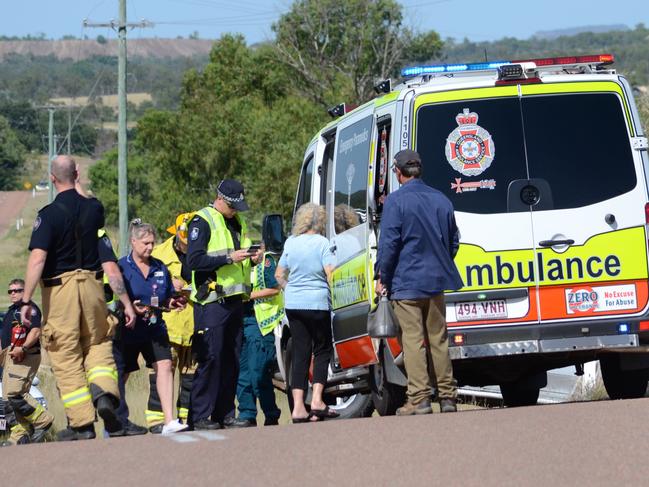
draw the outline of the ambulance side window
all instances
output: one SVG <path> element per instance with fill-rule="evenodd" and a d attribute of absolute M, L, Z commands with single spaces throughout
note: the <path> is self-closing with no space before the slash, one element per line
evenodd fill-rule
<path fill-rule="evenodd" d="M 314 158 L 312 153 L 304 164 L 300 179 L 297 198 L 296 209 L 300 207 L 303 203 L 311 202 Z"/>
<path fill-rule="evenodd" d="M 339 134 L 338 141 L 334 187 L 334 217 L 336 235 L 367 221 L 367 191 L 368 169 L 373 118 L 372 115 L 343 129 Z"/>

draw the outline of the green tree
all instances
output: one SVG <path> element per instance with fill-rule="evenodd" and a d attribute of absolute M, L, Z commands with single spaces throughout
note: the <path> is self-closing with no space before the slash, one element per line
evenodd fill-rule
<path fill-rule="evenodd" d="M 5 117 L 0 116 L 0 190 L 7 190 L 16 189 L 23 169 L 24 161 L 24 148 Z"/>
<path fill-rule="evenodd" d="M 417 34 L 403 24 L 402 6 L 395 0 L 296 0 L 289 11 L 272 27 L 277 36 L 276 45 L 282 62 L 291 69 L 299 84 L 302 94 L 325 106 L 344 101 L 359 104 L 369 100 L 373 95 L 373 86 L 379 80 L 395 76 L 399 67 L 408 62 L 430 60 L 438 56 L 443 44 L 435 32 Z"/>

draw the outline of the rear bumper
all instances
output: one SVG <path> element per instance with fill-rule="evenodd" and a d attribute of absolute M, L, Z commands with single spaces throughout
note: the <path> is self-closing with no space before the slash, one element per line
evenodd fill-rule
<path fill-rule="evenodd" d="M 645 333 L 639 331 L 639 318 L 635 318 L 636 321 L 617 319 L 590 321 L 545 323 L 541 324 L 488 327 L 466 327 L 449 329 L 450 355 L 453 360 L 514 355 L 576 352 L 590 350 L 599 351 L 628 348 L 637 349 L 644 341 Z M 463 344 L 453 346 L 455 334 L 463 334 Z M 626 325 L 626 333 L 619 333 L 620 324 Z"/>

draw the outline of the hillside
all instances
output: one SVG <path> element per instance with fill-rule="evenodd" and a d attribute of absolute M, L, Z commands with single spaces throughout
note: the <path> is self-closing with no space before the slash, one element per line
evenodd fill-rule
<path fill-rule="evenodd" d="M 36 56 L 54 56 L 58 59 L 70 59 L 78 61 L 90 58 L 94 56 L 115 56 L 117 52 L 117 40 L 108 40 L 103 43 L 93 40 L 48 40 L 26 41 L 0 41 L 0 60 L 5 59 L 8 55 L 13 54 Z M 133 38 L 128 40 L 129 55 L 133 57 L 158 58 L 175 58 L 209 54 L 213 41 L 201 39 L 169 39 L 155 38 L 143 39 Z"/>

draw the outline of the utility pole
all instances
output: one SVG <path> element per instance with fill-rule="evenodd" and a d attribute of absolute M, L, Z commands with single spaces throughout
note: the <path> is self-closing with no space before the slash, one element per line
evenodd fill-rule
<path fill-rule="evenodd" d="M 127 89 L 126 85 L 127 63 L 127 48 L 126 43 L 127 29 L 138 27 L 150 27 L 154 25 L 146 20 L 136 23 L 127 23 L 126 6 L 126 0 L 119 0 L 119 19 L 117 23 L 113 20 L 109 23 L 90 23 L 85 19 L 83 23 L 84 27 L 110 27 L 118 31 L 118 197 L 120 242 L 119 251 L 122 256 L 127 255 L 128 243 L 128 237 L 127 174 Z"/>
<path fill-rule="evenodd" d="M 56 145 L 54 139 L 54 118 L 55 108 L 51 107 L 48 107 L 49 116 L 48 129 L 48 184 L 49 188 L 48 195 L 48 202 L 51 203 L 54 198 L 54 189 L 53 184 L 50 177 L 52 170 L 52 162 L 55 156 L 55 151 Z"/>

